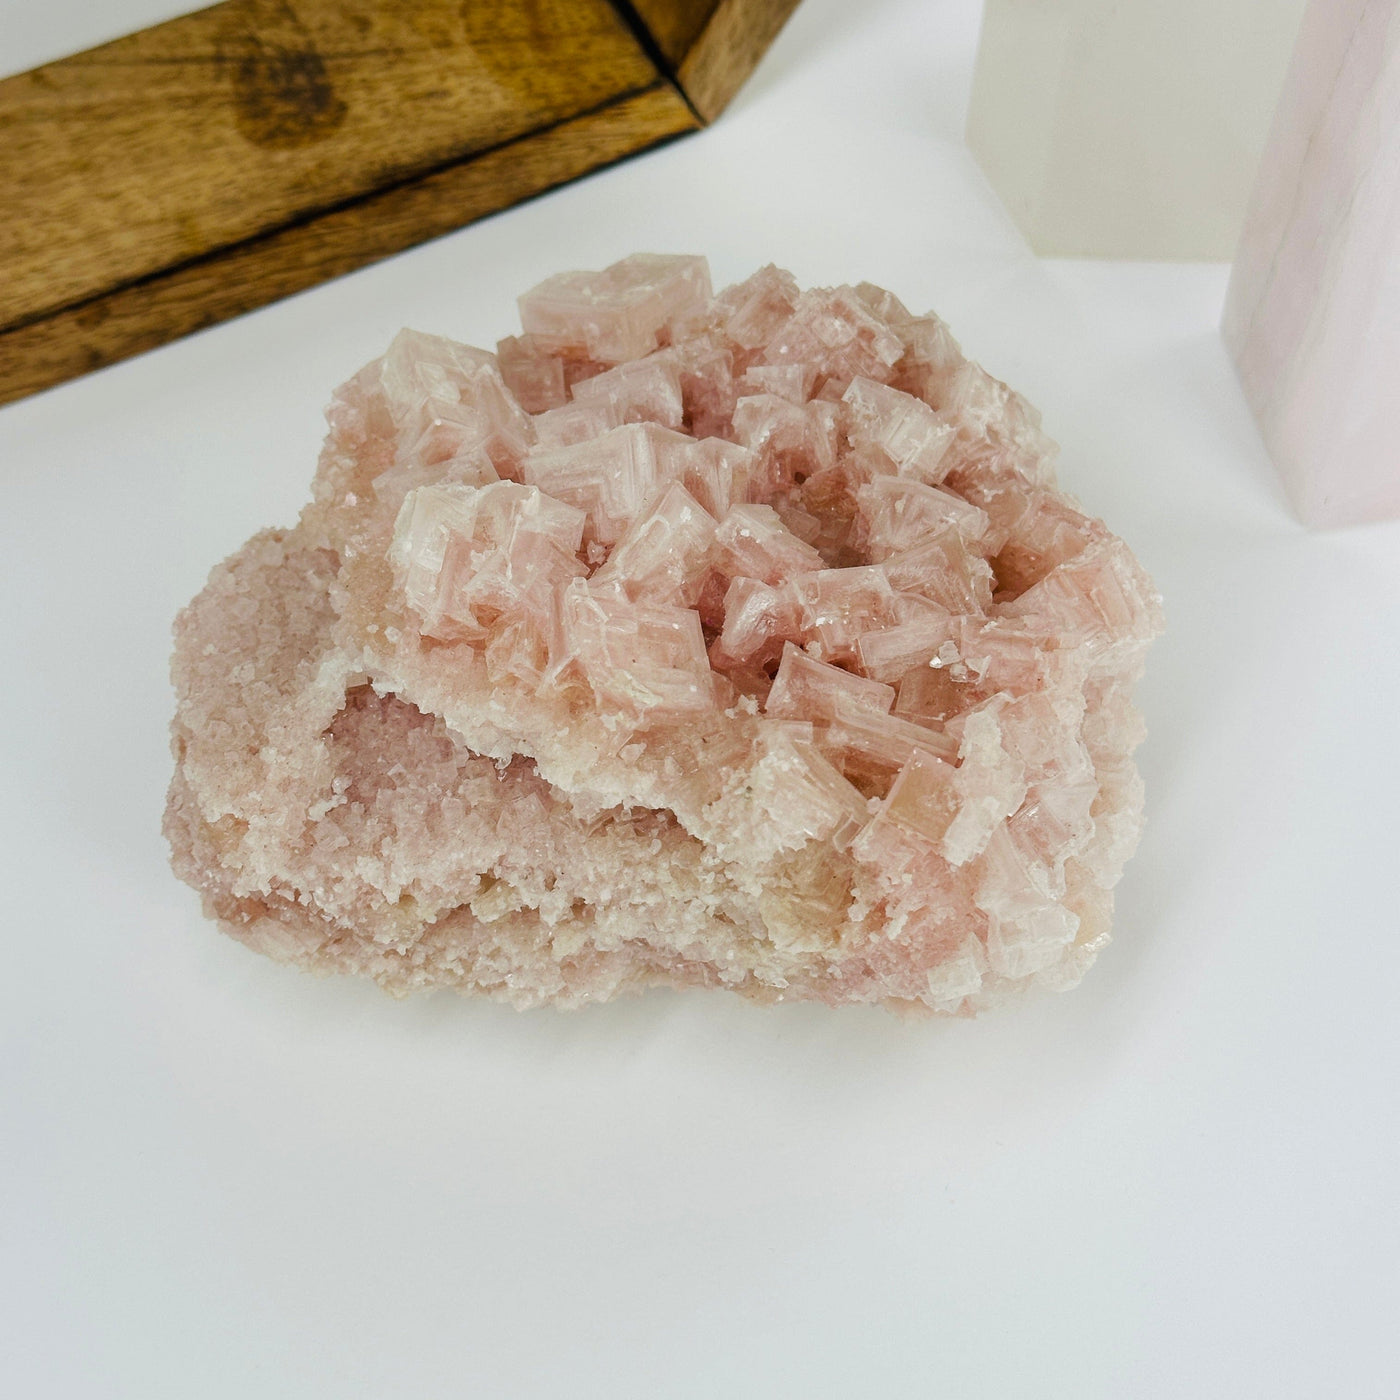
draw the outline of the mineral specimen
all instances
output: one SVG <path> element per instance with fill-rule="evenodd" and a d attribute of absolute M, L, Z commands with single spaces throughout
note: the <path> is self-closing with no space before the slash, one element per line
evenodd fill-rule
<path fill-rule="evenodd" d="M 1145 259 L 1228 259 L 1233 255 L 1249 193 L 1306 0 L 985 0 L 966 130 L 968 146 L 1032 247 L 1042 255 Z"/>
<path fill-rule="evenodd" d="M 1400 0 L 1311 0 L 1257 178 L 1228 289 L 1222 326 L 1250 406 L 1296 510 L 1305 524 L 1326 528 L 1400 517 L 1400 402 L 1394 377 L 1400 370 L 1400 103 Z"/>
<path fill-rule="evenodd" d="M 310 968 L 366 974 L 393 991 L 447 985 L 524 1005 L 575 1005 L 658 984 L 725 987 L 761 1000 L 802 999 L 970 1014 L 1026 988 L 1072 986 L 1108 938 L 1114 885 L 1138 837 L 1142 791 L 1130 756 L 1142 733 L 1129 695 L 1161 618 L 1155 590 L 1124 544 L 1054 488 L 1051 446 L 1024 400 L 961 355 L 945 326 L 871 285 L 804 291 L 773 266 L 714 297 L 703 258 L 635 255 L 600 273 L 559 275 L 520 298 L 524 331 L 490 353 L 409 331 L 336 393 L 311 501 L 295 529 L 263 532 L 219 568 L 176 624 L 176 774 L 165 819 L 176 867 L 225 929 L 251 947 Z"/>

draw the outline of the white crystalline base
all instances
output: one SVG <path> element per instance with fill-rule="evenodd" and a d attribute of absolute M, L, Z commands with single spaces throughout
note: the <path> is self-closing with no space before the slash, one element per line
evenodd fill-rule
<path fill-rule="evenodd" d="M 1007 0 L 986 0 L 967 128 L 968 145 L 1033 248 L 1041 255 L 1175 259 L 1228 259 L 1233 256 L 1250 188 L 1305 0 Z"/>
<path fill-rule="evenodd" d="M 526 1004 L 575 1005 L 656 984 L 722 986 L 762 1000 L 807 999 L 970 1014 L 1031 986 L 1073 986 L 1108 936 L 1113 886 L 1138 837 L 1142 793 L 1130 755 L 1142 732 L 1129 695 L 1161 616 L 1155 592 L 1125 546 L 1053 488 L 1050 445 L 1024 401 L 962 357 L 942 323 L 869 286 L 805 292 L 772 267 L 713 299 L 702 259 L 635 257 L 601 274 L 564 274 L 521 298 L 525 332 L 491 354 L 409 332 L 337 394 L 311 502 L 294 531 L 262 533 L 221 567 L 176 624 L 176 772 L 165 823 L 177 868 L 225 929 L 256 949 L 309 968 L 367 974 L 394 992 L 444 984 Z"/>

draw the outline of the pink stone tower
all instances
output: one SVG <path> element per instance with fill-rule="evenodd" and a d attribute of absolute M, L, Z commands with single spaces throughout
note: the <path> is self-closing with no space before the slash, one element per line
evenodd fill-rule
<path fill-rule="evenodd" d="M 1330 527 L 1400 516 L 1400 0 L 1310 0 L 1257 179 L 1227 295 L 1222 329 L 1260 429 L 1300 518 L 1311 526 Z"/>

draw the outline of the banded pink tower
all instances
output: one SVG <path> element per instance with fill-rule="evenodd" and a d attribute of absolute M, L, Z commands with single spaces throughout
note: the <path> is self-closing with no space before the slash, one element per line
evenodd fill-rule
<path fill-rule="evenodd" d="M 1306 14 L 1254 190 L 1229 288 L 1222 328 L 1263 436 L 1299 516 L 1311 526 L 1338 526 L 1400 515 L 1400 4 L 1395 0 L 1312 0 Z"/>

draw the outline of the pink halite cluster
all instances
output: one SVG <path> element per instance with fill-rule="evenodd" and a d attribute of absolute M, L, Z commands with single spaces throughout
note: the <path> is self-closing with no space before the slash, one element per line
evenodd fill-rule
<path fill-rule="evenodd" d="M 336 395 L 312 501 L 295 530 L 262 533 L 220 568 L 177 624 L 176 774 L 166 820 L 177 867 L 228 931 L 258 949 L 310 967 L 366 973 L 393 990 L 447 984 L 516 1002 L 574 1004 L 660 983 L 730 987 L 747 995 L 972 1012 L 1029 985 L 1072 986 L 1108 937 L 1113 887 L 1140 831 L 1140 784 L 1130 756 L 1142 732 L 1129 695 L 1161 616 L 1154 588 L 1123 543 L 1054 488 L 1050 445 L 1031 407 L 961 354 L 945 326 L 870 285 L 804 291 L 774 266 L 713 297 L 703 258 L 635 255 L 600 273 L 563 273 L 520 298 L 524 333 L 487 352 L 408 330 Z"/>

